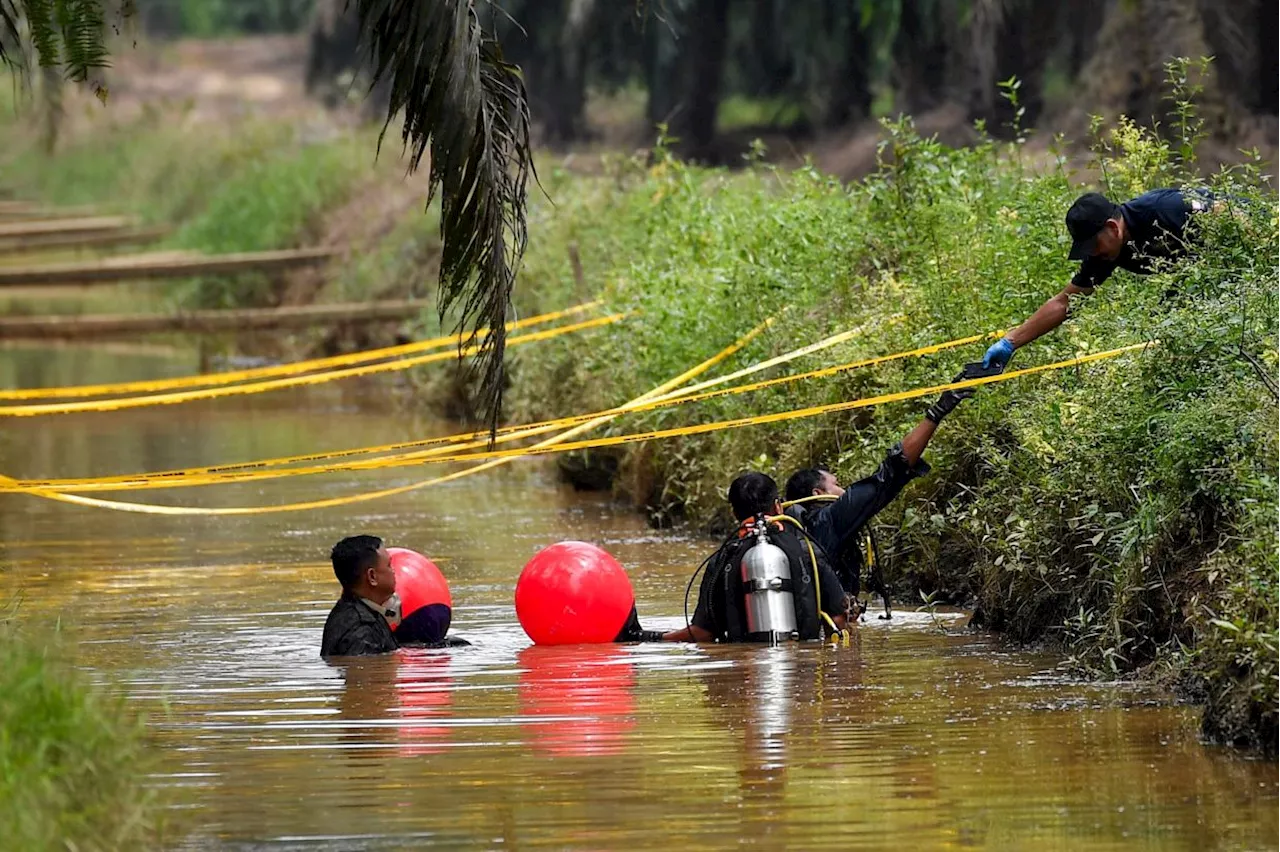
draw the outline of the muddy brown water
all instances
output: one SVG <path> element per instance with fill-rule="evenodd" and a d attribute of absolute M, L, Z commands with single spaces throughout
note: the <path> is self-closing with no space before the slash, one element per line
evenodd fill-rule
<path fill-rule="evenodd" d="M 531 646 L 513 617 L 512 588 L 521 566 L 538 548 L 560 539 L 584 539 L 608 548 L 629 569 L 646 626 L 677 627 L 687 575 L 713 544 L 687 532 L 654 532 L 629 510 L 561 486 L 546 462 L 534 462 L 347 509 L 229 518 L 166 518 L 66 506 L 23 495 L 0 495 L 0 601 L 19 595 L 21 619 L 64 626 L 80 667 L 147 710 L 162 764 L 153 781 L 171 795 L 177 846 L 190 849 L 642 849 L 709 848 L 1270 849 L 1277 841 L 1277 766 L 1198 742 L 1196 712 L 1136 684 L 1079 682 L 1053 656 L 1013 651 L 963 629 L 964 615 L 901 612 L 891 622 L 869 621 L 850 647 Z M 385 384 L 371 382 L 281 395 L 127 412 L 6 421 L 0 431 L 0 472 L 13 476 L 95 475 L 190 465 L 406 439 L 445 428 L 391 412 Z M 325 556 L 337 537 L 369 531 L 436 558 L 452 584 L 455 632 L 475 645 L 451 651 L 409 651 L 335 668 L 317 658 L 321 627 L 337 589 Z M 182 374 L 196 369 L 193 359 L 140 348 L 0 348 L 0 386 L 36 386 Z M 423 468 L 120 496 L 124 499 L 207 505 L 269 504 L 340 494 L 423 479 L 437 471 Z"/>

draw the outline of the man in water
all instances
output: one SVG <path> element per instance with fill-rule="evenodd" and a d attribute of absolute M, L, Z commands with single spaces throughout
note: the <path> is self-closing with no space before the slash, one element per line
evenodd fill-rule
<path fill-rule="evenodd" d="M 797 636 L 802 640 L 821 639 L 824 621 L 832 630 L 844 630 L 847 619 L 847 598 L 820 549 L 810 548 L 803 536 L 788 523 L 769 519 L 782 515 L 777 486 L 770 476 L 757 472 L 750 472 L 737 477 L 730 486 L 727 496 L 739 525 L 734 534 L 708 561 L 694 614 L 688 626 L 662 635 L 665 641 L 748 641 L 752 638 L 747 617 L 747 594 L 741 570 L 742 559 L 757 544 L 756 525 L 766 525 L 768 542 L 780 548 L 787 557 Z"/>
<path fill-rule="evenodd" d="M 974 388 L 947 390 L 927 409 L 921 422 L 893 447 L 874 473 L 843 489 L 827 468 L 821 466 L 797 470 L 787 481 L 785 495 L 789 503 L 788 514 L 800 521 L 806 531 L 828 556 L 845 592 L 854 597 L 858 596 L 863 559 L 859 534 L 878 512 L 887 506 L 910 481 L 927 473 L 930 466 L 921 458 L 940 422 L 963 401 L 974 395 Z M 882 585 L 877 591 L 886 594 Z"/>
<path fill-rule="evenodd" d="M 400 619 L 400 602 L 396 592 L 396 576 L 391 566 L 390 557 L 380 538 L 367 535 L 357 535 L 342 539 L 332 548 L 331 559 L 335 575 L 342 587 L 342 593 L 326 620 L 321 647 L 321 657 L 367 655 L 388 653 L 400 647 L 392 631 Z"/>
<path fill-rule="evenodd" d="M 1066 225 L 1073 242 L 1068 259 L 1082 261 L 1080 268 L 1067 287 L 1044 303 L 1031 317 L 988 349 L 983 360 L 983 366 L 1006 366 L 1016 350 L 1060 326 L 1068 318 L 1071 296 L 1090 294 L 1118 268 L 1144 275 L 1153 271 L 1152 261 L 1178 258 L 1187 254 L 1191 246 L 1188 226 L 1196 214 L 1223 206 L 1209 191 L 1164 188 L 1150 191 L 1118 206 L 1101 193 L 1087 193 L 1077 199 L 1066 213 Z"/>

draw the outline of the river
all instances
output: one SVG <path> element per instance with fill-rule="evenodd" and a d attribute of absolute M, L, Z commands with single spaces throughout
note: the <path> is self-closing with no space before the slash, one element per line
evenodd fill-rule
<path fill-rule="evenodd" d="M 646 627 L 680 626 L 685 581 L 713 543 L 686 531 L 652 531 L 630 510 L 558 484 L 550 463 L 537 461 L 346 509 L 241 517 L 177 518 L 117 513 L 0 493 L 0 602 L 19 595 L 21 618 L 65 630 L 77 665 L 144 708 L 162 760 L 153 782 L 168 791 L 177 848 L 228 850 L 498 849 L 705 849 L 746 846 L 768 849 L 1274 849 L 1277 841 L 1277 765 L 1199 743 L 1196 711 L 1138 683 L 1087 683 L 1068 676 L 1055 656 L 1014 650 L 964 628 L 964 613 L 899 612 L 890 622 L 871 619 L 849 647 L 531 646 L 515 620 L 511 592 L 520 568 L 540 547 L 561 539 L 591 540 L 613 553 L 629 571 Z M 409 439 L 447 427 L 395 413 L 385 379 L 351 385 L 123 412 L 7 420 L 0 434 L 0 473 L 22 477 L 96 475 L 202 464 Z M 432 556 L 449 578 L 455 603 L 453 632 L 475 644 L 450 651 L 409 651 L 335 668 L 317 658 L 321 627 L 338 590 L 326 554 L 338 537 L 363 531 Z M 0 348 L 0 386 L 33 386 L 180 375 L 197 368 L 191 356 L 130 347 Z M 120 496 L 125 499 L 197 505 L 265 505 L 347 493 L 424 479 L 435 469 L 407 469 Z"/>

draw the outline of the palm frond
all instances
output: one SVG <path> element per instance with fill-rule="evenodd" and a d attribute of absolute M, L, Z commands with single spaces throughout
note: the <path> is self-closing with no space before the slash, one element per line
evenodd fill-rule
<path fill-rule="evenodd" d="M 530 121 L 523 76 L 518 68 L 504 60 L 499 43 L 484 32 L 469 0 L 355 0 L 365 46 L 372 58 L 373 85 L 389 80 L 391 93 L 384 135 L 395 115 L 403 115 L 402 139 L 413 171 L 429 150 L 430 194 L 440 193 L 442 250 L 438 304 L 442 319 L 454 306 L 460 306 L 458 329 L 469 331 L 473 342 L 480 330 L 487 331 L 473 369 L 480 380 L 480 403 L 491 429 L 499 423 L 504 386 L 505 325 L 517 268 L 526 244 L 526 190 L 533 169 L 530 148 Z"/>
<path fill-rule="evenodd" d="M 53 0 L 25 0 L 25 15 L 31 42 L 35 49 L 37 61 L 41 66 L 48 67 L 59 64 L 61 60 L 61 53 L 55 16 L 55 6 Z"/>
<path fill-rule="evenodd" d="M 61 67 L 69 79 L 79 82 L 87 80 L 92 70 L 108 66 L 108 53 L 105 37 L 105 15 L 102 0 L 0 0 L 0 62 L 21 72 L 27 70 L 29 53 L 23 49 L 29 44 L 37 64 L 43 68 Z M 123 18 L 131 14 L 132 6 L 122 6 L 119 15 Z"/>
<path fill-rule="evenodd" d="M 10 68 L 19 67 L 22 63 L 20 48 L 22 43 L 21 32 L 21 25 L 22 15 L 16 4 L 15 0 L 0 0 L 0 64 Z"/>
<path fill-rule="evenodd" d="M 63 45 L 65 71 L 67 78 L 78 83 L 87 80 L 92 70 L 106 67 L 108 63 L 105 39 L 105 24 L 101 0 L 56 0 L 56 18 Z"/>

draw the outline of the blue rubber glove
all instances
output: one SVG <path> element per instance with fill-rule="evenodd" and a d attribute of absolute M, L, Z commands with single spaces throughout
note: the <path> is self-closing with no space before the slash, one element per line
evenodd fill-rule
<path fill-rule="evenodd" d="M 982 364 L 984 368 L 994 365 L 1005 367 L 1011 359 L 1017 347 L 1010 341 L 1008 337 L 1004 337 L 989 347 L 985 354 Z"/>

